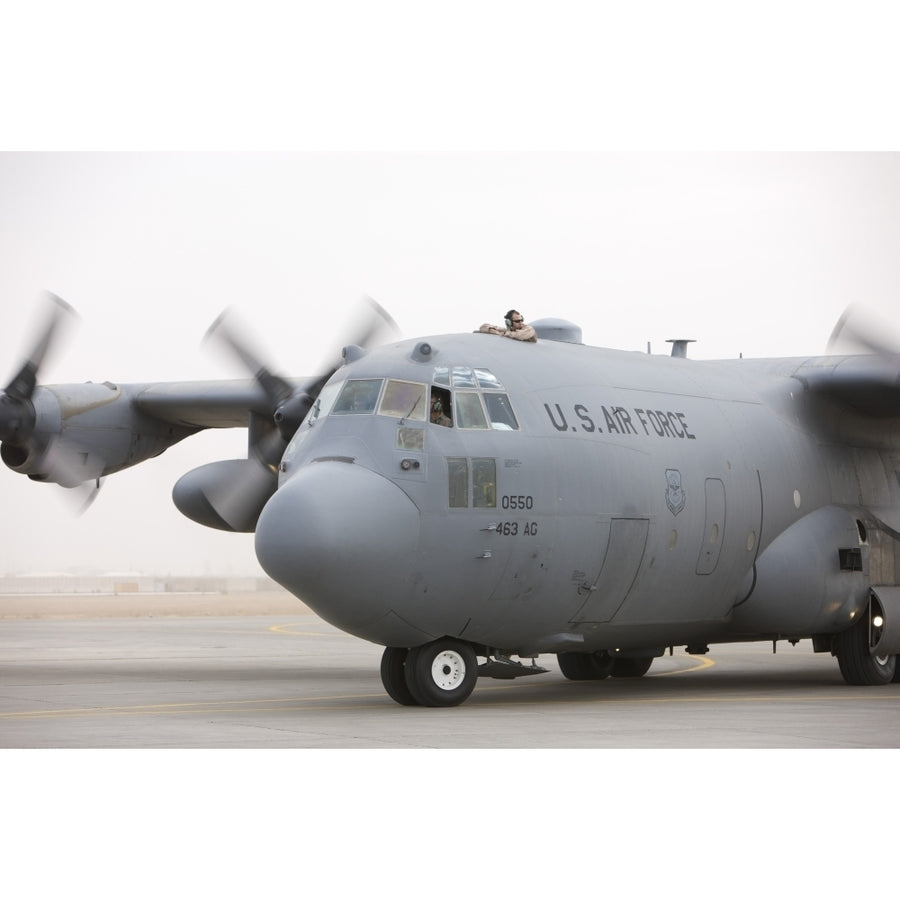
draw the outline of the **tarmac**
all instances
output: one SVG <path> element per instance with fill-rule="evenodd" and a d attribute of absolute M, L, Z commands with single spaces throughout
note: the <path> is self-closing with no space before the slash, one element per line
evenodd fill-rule
<path fill-rule="evenodd" d="M 813 653 L 810 642 L 780 643 L 774 655 L 771 644 L 714 646 L 707 656 L 689 656 L 682 650 L 658 659 L 644 678 L 572 683 L 562 676 L 553 655 L 538 658 L 550 673 L 509 681 L 480 679 L 471 698 L 458 708 L 438 709 L 399 706 L 386 695 L 378 675 L 382 648 L 337 631 L 285 592 L 268 594 L 0 596 L 0 748 L 41 748 L 572 749 L 859 749 L 900 747 L 900 683 L 875 688 L 844 685 L 834 658 Z"/>

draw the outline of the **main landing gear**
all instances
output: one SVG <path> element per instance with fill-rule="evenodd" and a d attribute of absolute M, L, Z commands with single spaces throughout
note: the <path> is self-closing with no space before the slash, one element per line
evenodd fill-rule
<path fill-rule="evenodd" d="M 861 617 L 852 627 L 835 636 L 833 646 L 833 653 L 837 658 L 841 673 L 847 683 L 853 685 L 882 685 L 892 682 L 900 682 L 900 666 L 896 655 L 873 655 L 872 651 L 880 642 L 884 625 L 884 615 L 873 599 L 866 614 Z"/>
<path fill-rule="evenodd" d="M 647 673 L 653 663 L 653 657 L 628 658 L 624 657 L 614 657 L 605 652 L 589 653 L 559 652 L 557 658 L 561 672 L 570 680 L 601 680 L 610 676 L 618 678 L 637 678 Z"/>

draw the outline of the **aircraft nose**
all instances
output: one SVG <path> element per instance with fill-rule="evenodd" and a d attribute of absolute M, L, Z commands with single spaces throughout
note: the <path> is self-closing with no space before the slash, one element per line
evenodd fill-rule
<path fill-rule="evenodd" d="M 324 461 L 303 467 L 278 489 L 262 511 L 256 528 L 255 547 L 260 566 L 274 579 L 328 621 L 345 631 L 366 636 L 365 624 L 383 617 L 410 589 L 410 578 L 419 539 L 419 510 L 402 490 L 378 473 L 348 462 Z"/>

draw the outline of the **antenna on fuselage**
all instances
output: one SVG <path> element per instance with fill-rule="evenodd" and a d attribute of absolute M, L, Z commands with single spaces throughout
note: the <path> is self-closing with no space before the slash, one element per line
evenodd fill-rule
<path fill-rule="evenodd" d="M 671 356 L 674 358 L 687 358 L 687 345 L 696 341 L 693 339 L 668 339 L 667 342 L 672 344 Z"/>

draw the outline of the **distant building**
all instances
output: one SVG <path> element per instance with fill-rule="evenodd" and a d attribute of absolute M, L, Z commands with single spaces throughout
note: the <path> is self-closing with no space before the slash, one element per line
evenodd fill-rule
<path fill-rule="evenodd" d="M 222 594 L 282 591 L 270 578 L 252 576 L 243 577 L 237 576 L 216 577 L 210 576 L 149 576 L 136 573 L 108 573 L 101 575 L 73 575 L 52 572 L 0 577 L 0 594 L 22 595 L 27 594 L 49 595 L 56 594 L 105 594 L 110 595 L 144 593 L 215 593 Z"/>

